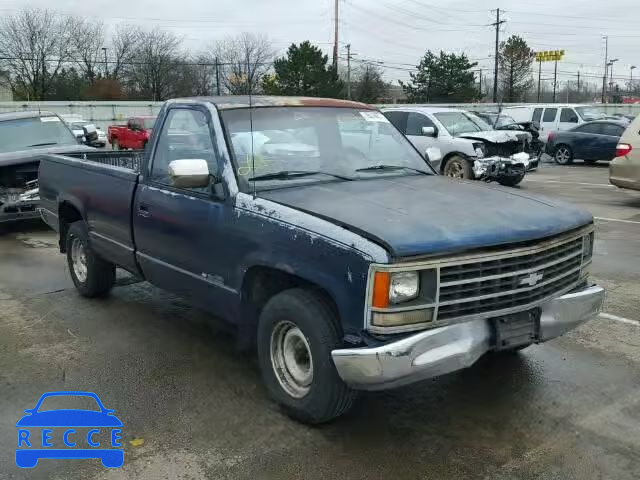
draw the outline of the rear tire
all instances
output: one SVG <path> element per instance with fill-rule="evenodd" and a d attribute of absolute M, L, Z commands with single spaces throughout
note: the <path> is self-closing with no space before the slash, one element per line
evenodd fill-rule
<path fill-rule="evenodd" d="M 115 266 L 99 257 L 92 249 L 90 245 L 87 227 L 83 221 L 78 221 L 71 224 L 67 233 L 66 243 L 67 261 L 70 274 L 75 287 L 82 296 L 91 298 L 107 295 L 115 283 Z"/>
<path fill-rule="evenodd" d="M 458 155 L 454 155 L 447 160 L 443 167 L 443 175 L 454 178 L 465 179 L 472 179 L 474 178 L 470 162 L 464 158 Z"/>
<path fill-rule="evenodd" d="M 553 157 L 555 162 L 560 165 L 568 165 L 573 163 L 573 153 L 571 149 L 568 145 L 561 144 L 561 145 L 556 146 Z"/>
<path fill-rule="evenodd" d="M 257 335 L 258 358 L 263 380 L 270 396 L 290 417 L 303 423 L 316 424 L 327 422 L 346 413 L 353 405 L 357 394 L 342 381 L 332 360 L 331 351 L 342 346 L 340 330 L 337 316 L 330 302 L 320 293 L 307 289 L 297 288 L 284 291 L 271 298 L 260 314 Z"/>

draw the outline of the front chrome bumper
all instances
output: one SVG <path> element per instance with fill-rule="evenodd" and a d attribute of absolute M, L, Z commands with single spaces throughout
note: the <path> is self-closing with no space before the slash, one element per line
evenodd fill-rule
<path fill-rule="evenodd" d="M 468 367 L 477 361 L 482 355 L 495 348 L 492 322 L 488 319 L 479 319 L 471 321 L 442 327 L 424 331 L 391 343 L 372 348 L 337 349 L 332 352 L 333 361 L 341 378 L 352 388 L 367 390 L 380 390 L 392 388 L 448 373 Z M 604 288 L 597 286 L 592 286 L 560 296 L 542 305 L 537 342 L 543 342 L 559 336 L 598 315 L 604 300 Z"/>

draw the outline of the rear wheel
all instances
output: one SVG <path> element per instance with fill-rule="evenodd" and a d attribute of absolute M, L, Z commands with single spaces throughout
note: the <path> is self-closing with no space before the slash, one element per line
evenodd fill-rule
<path fill-rule="evenodd" d="M 92 249 L 89 243 L 88 231 L 83 221 L 72 223 L 68 230 L 66 242 L 67 262 L 72 280 L 76 288 L 81 295 L 87 297 L 105 296 L 111 289 L 115 282 L 115 266 L 99 257 Z"/>
<path fill-rule="evenodd" d="M 471 166 L 469 162 L 464 158 L 458 155 L 454 155 L 447 160 L 443 168 L 443 175 L 454 178 L 467 179 L 471 179 L 473 178 Z"/>
<path fill-rule="evenodd" d="M 566 145 L 561 144 L 556 147 L 554 153 L 554 158 L 555 162 L 561 165 L 567 165 L 573 163 L 573 153 L 570 147 Z"/>
<path fill-rule="evenodd" d="M 277 294 L 266 305 L 260 315 L 257 335 L 259 363 L 265 385 L 272 399 L 280 405 L 289 416 L 304 423 L 315 424 L 329 421 L 343 414 L 351 408 L 356 397 L 356 392 L 348 387 L 339 376 L 331 357 L 331 351 L 341 347 L 341 338 L 337 315 L 328 300 L 318 292 L 306 289 L 291 289 Z"/>

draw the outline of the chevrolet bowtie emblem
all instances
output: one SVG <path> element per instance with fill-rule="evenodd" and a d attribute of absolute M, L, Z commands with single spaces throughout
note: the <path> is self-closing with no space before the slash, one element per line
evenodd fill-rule
<path fill-rule="evenodd" d="M 533 272 L 528 276 L 520 280 L 520 285 L 525 285 L 534 286 L 543 278 L 543 274 L 535 272 Z"/>

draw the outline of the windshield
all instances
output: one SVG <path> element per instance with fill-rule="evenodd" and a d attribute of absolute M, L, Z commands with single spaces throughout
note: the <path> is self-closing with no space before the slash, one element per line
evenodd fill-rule
<path fill-rule="evenodd" d="M 430 167 L 400 132 L 399 133 L 379 111 L 349 108 L 309 107 L 269 107 L 253 109 L 252 117 L 253 131 L 252 135 L 248 108 L 222 111 L 222 116 L 231 144 L 242 189 L 249 190 L 249 179 L 255 179 L 255 189 L 276 188 L 309 182 L 355 180 L 387 175 L 411 175 L 422 174 L 416 170 L 432 173 Z M 282 172 L 295 172 L 297 175 L 282 175 Z M 311 171 L 313 175 L 299 175 Z"/>
<path fill-rule="evenodd" d="M 603 109 L 599 107 L 589 106 L 583 107 L 576 107 L 575 109 L 583 120 L 587 121 L 600 119 L 608 117 L 607 116 Z"/>
<path fill-rule="evenodd" d="M 9 152 L 39 148 L 58 145 L 77 145 L 77 141 L 74 135 L 64 123 L 57 117 L 49 116 L 45 117 L 25 118 L 0 122 L 0 152 L 4 153 Z"/>
<path fill-rule="evenodd" d="M 489 121 L 473 113 L 469 112 L 468 111 L 467 116 L 481 128 L 481 130 L 485 131 L 489 130 L 493 130 L 493 127 L 487 122 Z"/>
<path fill-rule="evenodd" d="M 435 116 L 449 133 L 453 136 L 469 133 L 478 132 L 487 130 L 487 128 L 480 126 L 479 118 L 474 116 L 475 120 L 463 112 L 441 112 L 434 114 Z"/>

